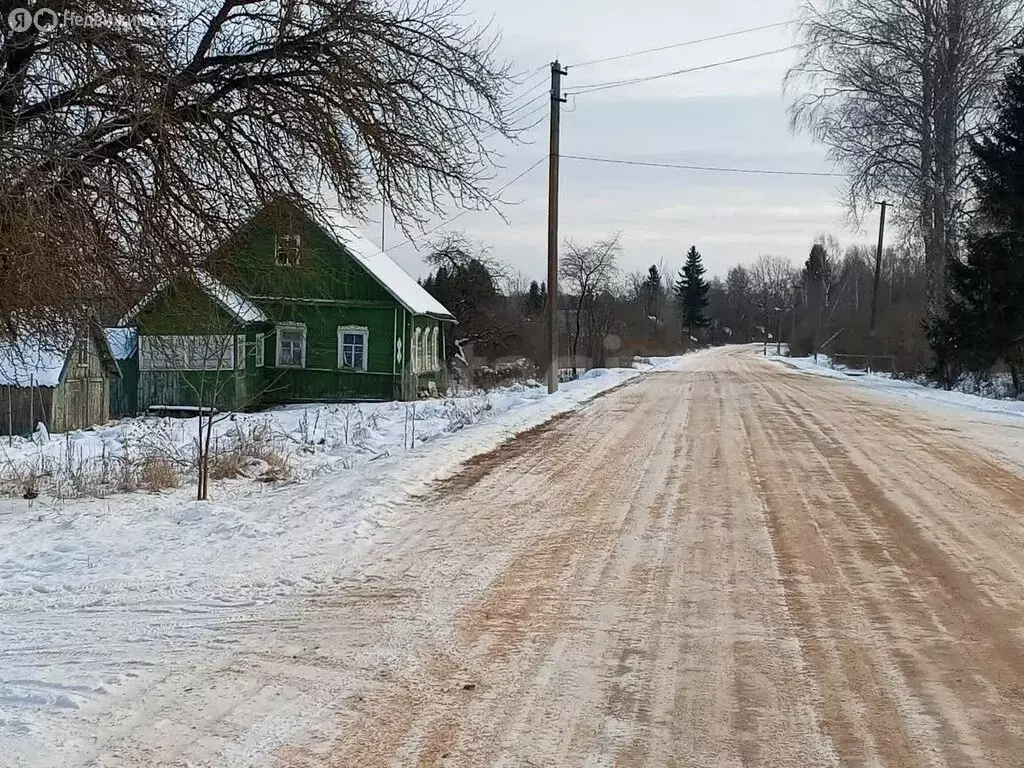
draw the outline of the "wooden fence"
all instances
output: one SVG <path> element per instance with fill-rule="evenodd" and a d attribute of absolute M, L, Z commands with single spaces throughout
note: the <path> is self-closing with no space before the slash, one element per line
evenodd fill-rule
<path fill-rule="evenodd" d="M 0 388 L 0 435 L 13 435 L 30 436 L 34 431 L 37 423 L 42 422 L 49 428 L 54 388 L 36 386 L 20 387 L 3 384 Z"/>

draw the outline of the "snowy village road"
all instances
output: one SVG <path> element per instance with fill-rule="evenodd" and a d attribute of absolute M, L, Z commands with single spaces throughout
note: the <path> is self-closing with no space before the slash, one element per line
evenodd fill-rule
<path fill-rule="evenodd" d="M 746 349 L 711 353 L 683 372 L 651 374 L 486 455 L 408 506 L 408 523 L 364 566 L 362 576 L 251 630 L 260 647 L 177 682 L 203 694 L 181 693 L 136 713 L 99 765 L 245 765 L 305 767 L 447 766 L 1019 766 L 1024 743 L 1024 478 L 969 445 L 985 425 L 927 415 L 880 400 L 850 384 L 804 375 L 759 360 Z"/>

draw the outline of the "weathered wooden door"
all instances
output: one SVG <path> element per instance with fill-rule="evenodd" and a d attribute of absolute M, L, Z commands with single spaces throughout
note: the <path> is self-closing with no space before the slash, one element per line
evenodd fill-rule
<path fill-rule="evenodd" d="M 86 423 L 88 414 L 87 407 L 88 400 L 86 382 L 81 379 L 69 377 L 65 384 L 64 421 L 63 429 L 68 431 L 82 428 Z"/>

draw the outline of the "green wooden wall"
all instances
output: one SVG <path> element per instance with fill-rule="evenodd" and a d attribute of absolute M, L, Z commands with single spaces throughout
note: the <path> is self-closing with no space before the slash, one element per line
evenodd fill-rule
<path fill-rule="evenodd" d="M 218 372 L 139 372 L 139 409 L 158 403 L 198 405 L 195 396 L 201 385 L 206 392 L 217 391 L 217 408 L 255 409 L 277 404 L 350 399 L 409 399 L 428 388 L 430 382 L 443 389 L 445 379 L 442 371 L 412 372 L 412 341 L 415 328 L 429 329 L 439 325 L 438 319 L 411 316 L 363 267 L 312 221 L 287 204 L 268 206 L 214 254 L 209 265 L 210 273 L 255 304 L 271 319 L 271 323 L 242 326 L 193 285 L 177 285 L 149 304 L 138 318 L 140 335 L 245 334 L 245 368 Z M 306 328 L 306 357 L 304 368 L 276 367 L 276 323 L 301 323 Z M 368 330 L 367 371 L 340 370 L 338 356 L 338 327 L 359 326 Z M 299 265 L 280 265 L 275 262 L 275 241 L 277 233 L 296 234 L 301 240 Z M 264 366 L 256 366 L 257 336 L 263 336 Z"/>

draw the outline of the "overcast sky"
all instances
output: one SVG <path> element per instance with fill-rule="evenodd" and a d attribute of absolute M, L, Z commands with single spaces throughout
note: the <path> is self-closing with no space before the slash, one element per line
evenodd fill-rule
<path fill-rule="evenodd" d="M 832 232 L 844 242 L 869 238 L 849 229 L 839 199 L 841 178 L 758 176 L 599 164 L 566 159 L 561 164 L 560 237 L 584 241 L 621 231 L 623 250 L 622 271 L 644 270 L 654 262 L 676 272 L 690 244 L 699 247 L 710 273 L 723 275 L 730 266 L 768 252 L 803 261 L 815 236 Z M 822 149 L 805 136 L 793 136 L 789 130 L 781 79 L 796 53 L 789 53 L 570 98 L 562 117 L 562 153 L 654 162 L 809 171 L 831 171 Z M 466 10 L 484 22 L 491 18 L 502 31 L 502 53 L 524 74 L 522 112 L 528 124 L 542 117 L 547 85 L 546 65 L 556 56 L 569 70 L 562 89 L 571 94 L 573 87 L 703 65 L 781 48 L 794 43 L 792 28 L 777 28 L 602 64 L 574 67 L 573 63 L 794 19 L 798 5 L 790 0 L 562 0 L 467 0 Z M 467 213 L 450 226 L 491 247 L 493 254 L 532 279 L 543 279 L 546 260 L 546 163 L 541 164 L 502 195 L 517 204 L 504 208 L 508 224 L 494 213 Z M 512 178 L 546 155 L 547 125 L 545 120 L 528 134 L 530 144 L 500 147 L 503 167 L 496 185 Z M 406 244 L 388 252 L 413 275 L 427 272 L 415 244 Z M 380 240 L 379 225 L 366 227 L 376 242 Z M 388 247 L 405 238 L 388 232 Z"/>

